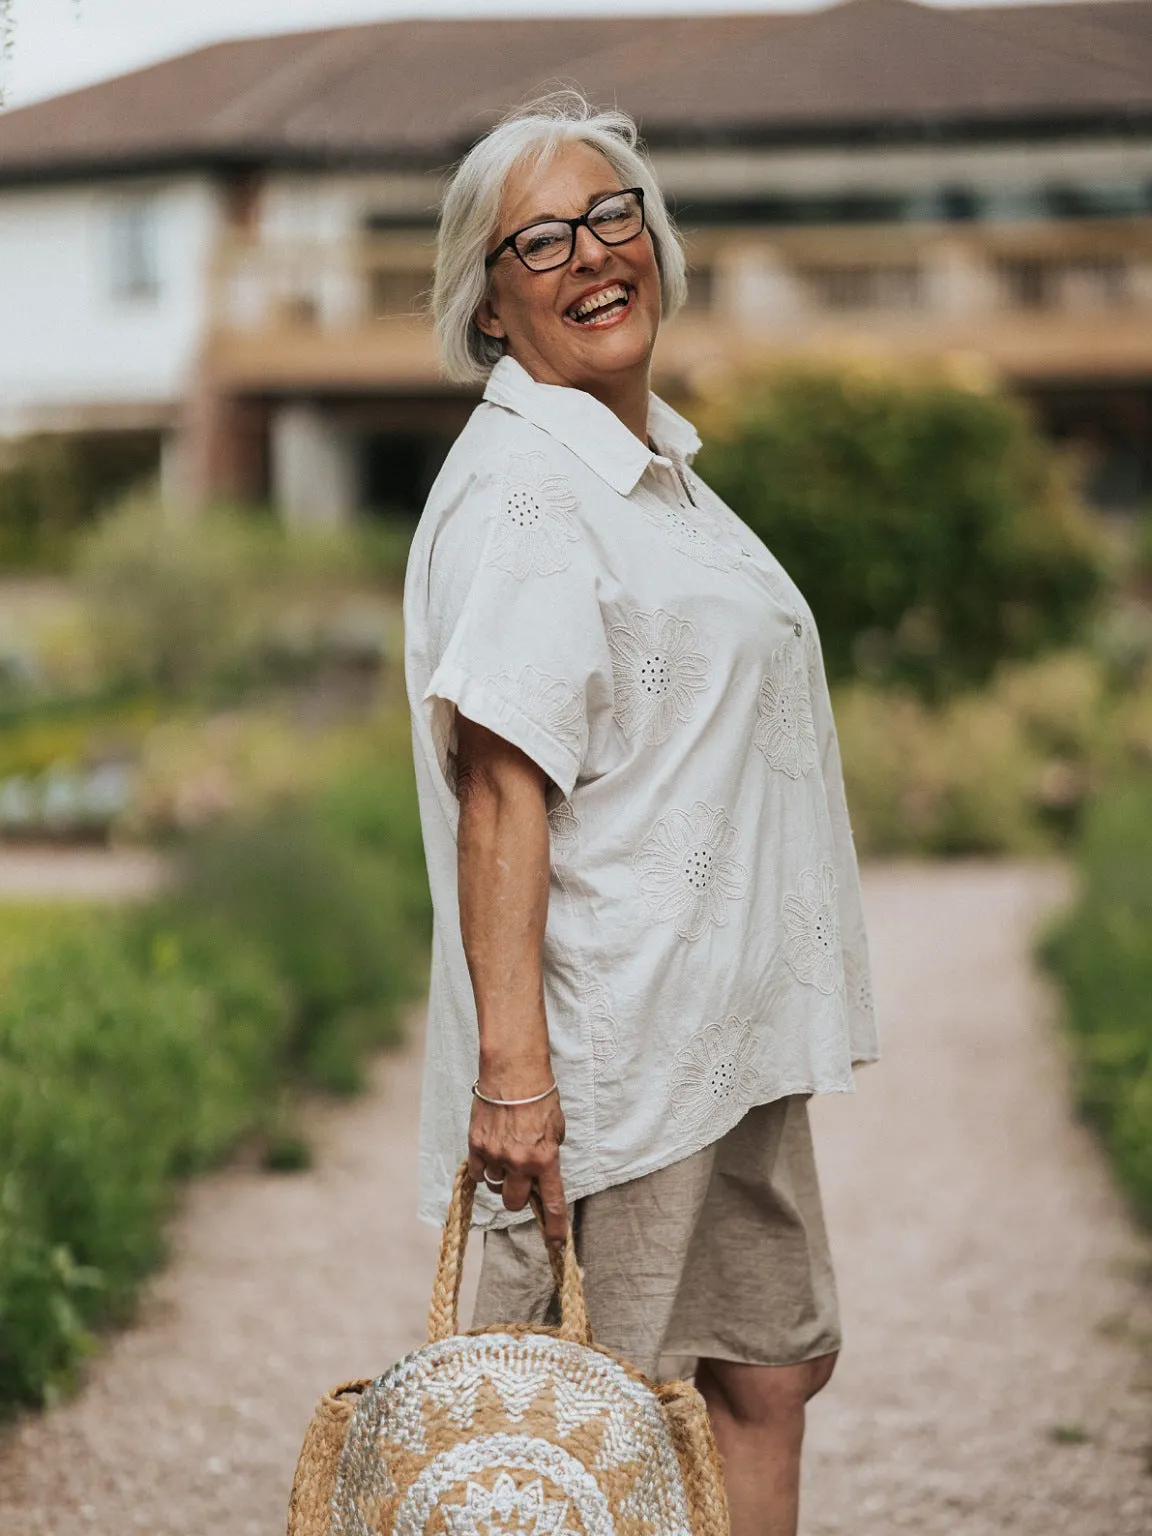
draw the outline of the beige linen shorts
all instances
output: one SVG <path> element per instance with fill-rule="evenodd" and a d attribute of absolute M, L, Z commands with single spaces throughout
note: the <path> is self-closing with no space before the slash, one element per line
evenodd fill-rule
<path fill-rule="evenodd" d="M 624 1356 L 654 1380 L 689 1376 L 700 1358 L 770 1365 L 794 1364 L 840 1348 L 838 1307 L 804 1096 L 792 1096 L 753 1109 L 719 1141 L 667 1167 L 579 1200 L 570 1211 L 595 1341 Z M 532 1222 L 486 1233 L 473 1326 L 486 1327 L 506 1322 L 540 1323 L 556 1321 L 550 1270 L 539 1228 Z"/>

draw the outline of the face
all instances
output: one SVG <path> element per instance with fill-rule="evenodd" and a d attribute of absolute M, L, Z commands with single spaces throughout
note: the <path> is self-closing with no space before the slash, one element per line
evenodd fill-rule
<path fill-rule="evenodd" d="M 568 263 L 541 273 L 528 270 L 512 250 L 505 250 L 490 270 L 488 296 L 477 312 L 476 323 L 486 334 L 505 340 L 508 352 L 539 382 L 582 388 L 595 395 L 617 388 L 630 375 L 647 373 L 660 319 L 660 282 L 651 235 L 647 229 L 624 245 L 607 247 L 584 226 L 578 228 L 572 255 Z M 527 163 L 514 171 L 504 189 L 498 227 L 487 248 L 491 251 L 510 233 L 539 220 L 580 216 L 602 196 L 622 189 L 623 183 L 603 155 L 587 144 L 572 144 L 561 147 L 548 164 Z M 609 302 L 585 314 L 589 300 L 601 296 Z"/>

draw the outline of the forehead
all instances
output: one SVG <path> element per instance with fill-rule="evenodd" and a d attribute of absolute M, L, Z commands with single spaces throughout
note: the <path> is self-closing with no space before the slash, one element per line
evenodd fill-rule
<path fill-rule="evenodd" d="M 502 228 L 517 227 L 538 217 L 582 215 L 592 197 L 620 189 L 622 182 L 609 161 L 597 148 L 583 143 L 562 144 L 552 157 L 543 163 L 529 156 L 513 168 L 504 186 L 500 208 L 500 223 Z"/>

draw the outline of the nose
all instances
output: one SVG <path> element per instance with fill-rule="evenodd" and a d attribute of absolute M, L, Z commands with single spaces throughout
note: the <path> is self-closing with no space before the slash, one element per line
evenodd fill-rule
<path fill-rule="evenodd" d="M 574 271 L 598 271 L 603 265 L 609 250 L 591 232 L 586 226 L 579 226 L 575 233 L 575 240 L 571 262 Z"/>

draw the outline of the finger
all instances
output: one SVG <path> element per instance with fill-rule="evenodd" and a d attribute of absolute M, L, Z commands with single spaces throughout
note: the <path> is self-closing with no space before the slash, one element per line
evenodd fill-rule
<path fill-rule="evenodd" d="M 527 1203 L 532 1185 L 531 1179 L 527 1175 L 517 1172 L 507 1171 L 503 1191 L 503 1202 L 507 1210 L 516 1212 L 522 1210 Z"/>
<path fill-rule="evenodd" d="M 554 1163 L 537 1178 L 537 1185 L 544 1210 L 544 1233 L 550 1247 L 563 1248 L 566 1241 L 568 1225 L 567 1205 L 558 1161 Z"/>
<path fill-rule="evenodd" d="M 486 1155 L 483 1150 L 470 1147 L 467 1160 L 469 1173 L 472 1179 L 478 1184 L 482 1182 L 484 1177 L 484 1171 L 487 1161 Z"/>

